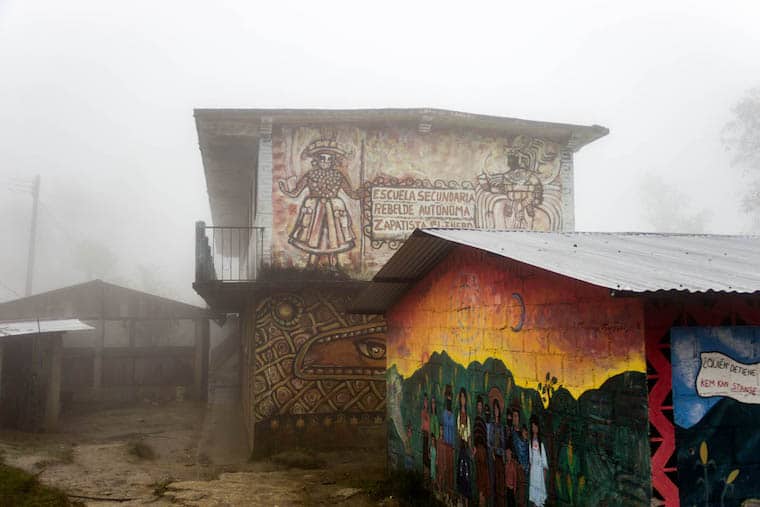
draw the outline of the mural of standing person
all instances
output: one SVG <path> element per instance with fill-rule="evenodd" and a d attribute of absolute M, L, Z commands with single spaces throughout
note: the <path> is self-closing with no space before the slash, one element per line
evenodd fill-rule
<path fill-rule="evenodd" d="M 482 396 L 478 395 L 476 399 L 476 415 L 473 428 L 473 433 L 474 455 L 476 467 L 476 478 L 479 501 L 479 505 L 485 505 L 486 498 L 490 497 L 490 476 L 488 462 L 488 427 L 483 411 L 484 405 Z"/>
<path fill-rule="evenodd" d="M 443 413 L 443 421 L 442 425 L 443 441 L 441 445 L 441 484 L 445 493 L 452 493 L 454 488 L 454 483 L 453 479 L 454 471 L 454 447 L 456 431 L 456 427 L 455 418 L 452 409 L 452 385 L 446 385 L 445 390 L 445 409 Z"/>
<path fill-rule="evenodd" d="M 501 407 L 497 398 L 492 401 L 493 407 L 492 413 L 494 418 L 488 425 L 488 445 L 489 453 L 493 466 L 493 487 L 494 505 L 504 505 L 505 501 L 505 453 L 506 439 L 505 430 L 501 420 Z"/>
<path fill-rule="evenodd" d="M 506 500 L 506 507 L 516 507 L 517 505 L 516 495 L 517 481 L 517 470 L 519 467 L 515 459 L 511 445 L 508 444 L 505 450 L 506 459 L 505 466 L 505 482 L 506 494 L 505 492 Z"/>
<path fill-rule="evenodd" d="M 440 425 L 436 407 L 436 399 L 433 395 L 430 400 L 430 440 L 429 452 L 430 468 L 430 476 L 431 484 L 435 487 L 437 487 L 437 483 L 438 453 L 438 443 L 440 436 Z"/>
<path fill-rule="evenodd" d="M 430 435 L 430 418 L 427 393 L 424 393 L 423 404 L 421 411 L 421 422 L 422 452 L 423 476 L 426 480 L 430 475 L 430 441 L 429 443 Z"/>
<path fill-rule="evenodd" d="M 465 389 L 461 388 L 458 396 L 459 408 L 456 421 L 459 446 L 456 473 L 456 479 L 457 491 L 461 496 L 464 502 L 465 507 L 467 507 L 472 494 L 471 488 L 472 468 L 469 455 L 472 451 L 472 432 L 470 424 L 470 417 L 467 411 L 467 394 Z"/>
<path fill-rule="evenodd" d="M 548 463 L 545 448 L 541 436 L 538 419 L 535 415 L 530 418 L 531 431 L 530 446 L 530 471 L 529 494 L 529 500 L 535 507 L 543 507 L 547 498 L 547 491 L 546 487 L 545 476 L 548 471 Z"/>
<path fill-rule="evenodd" d="M 309 144 L 301 156 L 311 158 L 311 169 L 301 176 L 294 188 L 290 189 L 284 181 L 277 182 L 281 192 L 292 198 L 298 198 L 304 190 L 308 188 L 308 193 L 301 203 L 297 218 L 289 237 L 288 242 L 297 248 L 309 254 L 308 267 L 317 267 L 326 257 L 329 268 L 339 269 L 338 254 L 352 250 L 355 246 L 356 239 L 350 214 L 338 192 L 342 191 L 351 199 L 360 199 L 360 192 L 353 189 L 347 177 L 341 169 L 345 166 L 347 152 L 333 139 L 322 138 Z"/>
<path fill-rule="evenodd" d="M 412 447 L 411 445 L 413 433 L 411 422 L 408 422 L 406 432 L 408 445 L 405 450 L 405 470 L 413 470 L 414 466 L 414 459 Z"/>
<path fill-rule="evenodd" d="M 527 429 L 524 425 L 521 428 L 520 421 L 520 412 L 518 408 L 512 409 L 512 419 L 511 442 L 519 467 L 517 467 L 517 502 L 521 507 L 526 505 L 527 497 L 527 476 L 529 469 L 529 461 Z"/>

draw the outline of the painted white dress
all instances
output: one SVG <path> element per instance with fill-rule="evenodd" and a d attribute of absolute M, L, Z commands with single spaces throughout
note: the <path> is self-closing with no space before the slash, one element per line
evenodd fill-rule
<path fill-rule="evenodd" d="M 548 463 L 543 443 L 539 443 L 537 439 L 532 439 L 529 451 L 530 465 L 529 488 L 529 501 L 539 507 L 543 507 L 546 501 L 547 497 L 545 478 L 545 473 L 548 468 Z"/>

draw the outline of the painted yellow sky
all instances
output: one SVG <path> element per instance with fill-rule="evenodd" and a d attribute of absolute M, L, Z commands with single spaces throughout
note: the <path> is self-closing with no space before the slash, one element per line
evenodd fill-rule
<path fill-rule="evenodd" d="M 627 371 L 646 371 L 643 320 L 638 300 L 633 298 L 619 299 L 611 298 L 607 291 L 538 270 L 528 273 L 505 269 L 507 261 L 462 250 L 447 259 L 411 290 L 388 314 L 388 364 L 396 366 L 400 374 L 407 378 L 425 363 L 433 353 L 445 351 L 453 360 L 466 367 L 473 361 L 483 362 L 489 358 L 500 359 L 513 374 L 518 385 L 535 388 L 548 372 L 576 397 L 587 390 L 597 388 L 612 376 Z M 525 308 L 523 328 L 518 331 L 510 329 L 519 323 L 522 312 L 521 298 Z"/>

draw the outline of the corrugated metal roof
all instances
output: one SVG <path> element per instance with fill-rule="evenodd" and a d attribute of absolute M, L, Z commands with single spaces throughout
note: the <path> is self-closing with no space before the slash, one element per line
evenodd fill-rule
<path fill-rule="evenodd" d="M 0 322 L 0 338 L 4 337 L 15 336 L 74 331 L 80 331 L 93 330 L 95 328 L 77 319 L 62 319 L 64 320 L 28 321 L 24 321 L 10 322 L 6 321 Z"/>
<path fill-rule="evenodd" d="M 425 229 L 416 231 L 373 278 L 373 284 L 358 297 L 351 308 L 361 313 L 383 313 L 404 291 L 396 287 L 391 292 L 386 285 L 391 282 L 395 285 L 412 283 L 422 277 L 456 245 L 466 245 L 572 278 L 616 291 L 634 293 L 649 293 L 664 291 L 754 293 L 760 291 L 760 236 L 697 235 L 691 234 L 552 232 L 463 230 L 455 229 Z"/>

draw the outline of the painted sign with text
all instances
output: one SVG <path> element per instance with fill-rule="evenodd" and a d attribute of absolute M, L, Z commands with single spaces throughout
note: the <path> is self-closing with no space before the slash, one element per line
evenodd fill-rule
<path fill-rule="evenodd" d="M 447 185 L 443 182 L 436 182 L 436 186 L 420 181 L 408 180 L 403 182 L 395 181 L 389 186 L 382 178 L 380 182 L 369 184 L 364 212 L 368 226 L 366 233 L 372 241 L 404 240 L 415 228 L 439 227 L 476 228 L 476 197 L 474 188 L 454 183 Z"/>
<path fill-rule="evenodd" d="M 724 396 L 732 398 L 745 403 L 760 404 L 760 363 L 746 364 L 739 362 L 724 354 L 717 352 L 701 352 L 701 367 L 696 380 L 696 390 L 700 397 Z"/>

